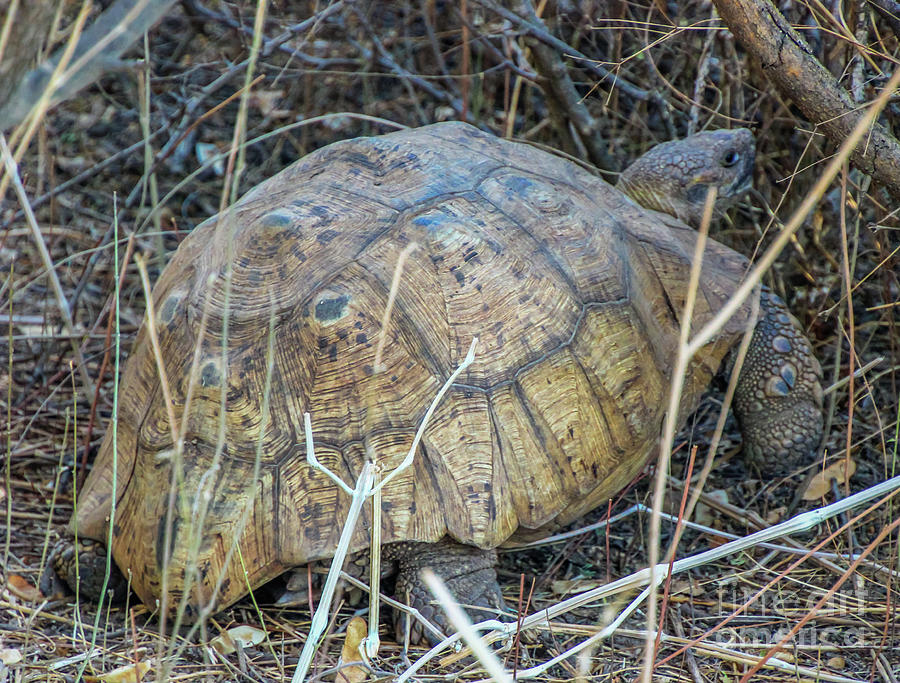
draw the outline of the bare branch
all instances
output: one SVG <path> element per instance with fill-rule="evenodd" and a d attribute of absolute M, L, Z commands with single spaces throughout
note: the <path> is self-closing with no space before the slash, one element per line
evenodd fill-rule
<path fill-rule="evenodd" d="M 876 11 L 891 27 L 896 36 L 900 37 L 900 3 L 895 0 L 868 0 L 868 2 Z"/>
<path fill-rule="evenodd" d="M 54 0 L 3 0 L 0 4 L 0 12 L 4 17 L 0 39 L 0 102 L 9 102 L 14 89 L 30 66 L 37 61 L 52 27 L 52 19 L 58 3 Z"/>
<path fill-rule="evenodd" d="M 820 127 L 833 144 L 839 145 L 846 139 L 865 112 L 854 103 L 850 96 L 834 77 L 816 58 L 807 44 L 769 0 L 713 0 L 718 12 L 742 46 L 759 60 L 763 70 L 782 95 L 791 99 L 800 109 L 808 120 Z M 871 175 L 895 197 L 900 199 L 900 143 L 882 126 L 875 122 L 872 126 L 865 143 L 854 150 L 850 159 L 864 172 Z"/>
<path fill-rule="evenodd" d="M 137 38 L 150 29 L 172 4 L 175 0 L 145 0 L 137 3 L 133 0 L 118 0 L 103 13 L 81 36 L 75 49 L 69 68 L 72 72 L 60 84 L 51 99 L 51 106 L 70 97 L 84 87 L 96 81 L 106 72 L 124 66 L 119 57 Z M 24 76 L 11 96 L 0 110 L 0 130 L 4 130 L 20 123 L 28 114 L 47 88 L 51 86 L 51 78 L 63 54 L 62 48 L 51 58 Z"/>
<path fill-rule="evenodd" d="M 583 147 L 592 163 L 607 171 L 618 171 L 618 165 L 608 153 L 600 122 L 592 116 L 576 88 L 560 53 L 534 37 L 528 39 L 534 58 L 534 66 L 542 77 L 540 85 L 546 97 L 547 104 L 560 135 L 571 144 L 576 143 L 569 131 L 569 123 L 573 127 L 579 142 Z M 539 25 L 541 21 L 534 12 L 531 1 L 523 0 L 519 5 L 518 12 L 529 25 Z M 577 150 L 568 148 L 569 154 L 575 154 Z"/>

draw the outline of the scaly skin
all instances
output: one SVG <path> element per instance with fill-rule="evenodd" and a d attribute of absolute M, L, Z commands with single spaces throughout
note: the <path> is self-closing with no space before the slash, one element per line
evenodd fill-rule
<path fill-rule="evenodd" d="M 708 188 L 714 185 L 717 189 L 716 211 L 720 213 L 746 193 L 751 188 L 755 157 L 755 140 L 750 130 L 742 129 L 720 130 L 700 133 L 685 139 L 662 143 L 652 148 L 621 173 L 617 186 L 643 207 L 667 213 L 695 227 L 700 225 Z"/>
<path fill-rule="evenodd" d="M 745 458 L 767 476 L 786 474 L 814 452 L 821 438 L 823 425 L 822 406 L 821 367 L 813 355 L 809 343 L 779 297 L 763 288 L 760 303 L 760 316 L 744 361 L 735 391 L 734 410 L 741 427 Z"/>
<path fill-rule="evenodd" d="M 457 543 L 448 538 L 436 543 L 394 543 L 383 547 L 386 555 L 397 562 L 398 572 L 396 583 L 396 593 L 399 599 L 416 608 L 426 618 L 446 633 L 453 633 L 443 611 L 434 601 L 431 594 L 421 577 L 421 570 L 428 567 L 443 580 L 450 592 L 463 604 L 474 622 L 497 617 L 497 611 L 503 612 L 505 607 L 495 568 L 497 558 L 494 550 L 484 550 Z M 411 624 L 411 639 L 414 643 L 426 640 L 433 645 L 437 642 L 433 635 L 424 630 L 417 621 Z M 403 621 L 401 613 L 395 613 L 395 629 L 398 642 L 403 642 Z"/>
<path fill-rule="evenodd" d="M 741 370 L 734 401 L 735 412 L 741 426 L 746 458 L 765 475 L 785 474 L 816 449 L 823 431 L 821 369 L 807 340 L 779 297 L 764 288 L 760 299 L 760 316 Z M 717 187 L 716 211 L 720 212 L 741 197 L 750 187 L 755 156 L 755 143 L 752 133 L 745 128 L 701 133 L 686 139 L 663 143 L 652 148 L 621 174 L 617 187 L 644 207 L 670 214 L 695 227 L 699 227 L 709 185 Z"/>

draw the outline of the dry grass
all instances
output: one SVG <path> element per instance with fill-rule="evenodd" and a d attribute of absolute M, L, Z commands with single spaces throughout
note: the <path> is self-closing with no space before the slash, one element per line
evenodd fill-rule
<path fill-rule="evenodd" d="M 97 611 L 91 603 L 47 602 L 34 589 L 49 546 L 72 512 L 73 485 L 81 482 L 110 418 L 113 402 L 114 223 L 119 223 L 120 319 L 124 356 L 146 311 L 136 254 L 143 254 L 154 282 L 170 253 L 193 226 L 219 209 L 224 197 L 238 195 L 305 153 L 335 140 L 391 130 L 380 119 L 412 126 L 458 117 L 584 158 L 592 158 L 574 136 L 554 127 L 554 112 L 533 80 L 531 49 L 513 23 L 472 0 L 467 3 L 283 3 L 270 8 L 254 73 L 250 69 L 253 4 L 183 2 L 150 34 L 146 90 L 132 73 L 117 73 L 46 114 L 21 152 L 20 176 L 73 320 L 68 324 L 19 199 L 10 188 L 0 214 L 0 353 L 8 370 L 0 373 L 5 484 L 0 493 L 6 530 L 0 625 L 0 680 L 61 680 L 146 662 L 176 680 L 284 680 L 291 676 L 310 628 L 309 609 L 281 609 L 247 600 L 211 618 L 186 639 L 184 629 L 160 638 L 160 623 L 145 605 Z M 841 383 L 827 397 L 826 459 L 785 480 L 765 481 L 739 461 L 734 427 L 728 421 L 717 461 L 701 489 L 690 465 L 704 456 L 719 415 L 719 394 L 714 392 L 675 440 L 663 509 L 659 551 L 683 528 L 674 557 L 682 559 L 775 525 L 797 512 L 837 501 L 896 475 L 900 406 L 896 202 L 853 169 L 842 170 L 788 241 L 782 227 L 810 195 L 835 150 L 800 119 L 716 23 L 706 3 L 682 3 L 674 26 L 657 4 L 585 3 L 536 3 L 550 33 L 617 74 L 617 86 L 575 60 L 566 62 L 587 113 L 603 122 L 603 147 L 620 167 L 656 142 L 707 128 L 754 124 L 759 141 L 756 192 L 714 236 L 747 255 L 762 254 L 781 236 L 789 243 L 762 278 L 784 297 L 810 336 L 829 383 Z M 869 501 L 790 538 L 759 544 L 674 575 L 657 604 L 663 635 L 647 634 L 646 603 L 637 604 L 612 635 L 536 674 L 541 680 L 629 680 L 640 675 L 645 640 L 655 643 L 656 680 L 739 680 L 768 658 L 753 680 L 900 681 L 898 503 Z M 635 586 L 578 604 L 564 601 L 646 568 L 653 554 L 647 516 L 636 512 L 545 545 L 503 551 L 500 572 L 506 599 L 532 626 L 508 637 L 500 657 L 507 672 L 537 669 L 612 624 L 638 594 Z M 788 18 L 803 25 L 817 55 L 867 101 L 874 99 L 897 64 L 898 39 L 866 13 L 834 16 L 817 5 L 787 5 Z M 316 676 L 333 681 L 352 607 L 339 599 L 312 666 Z M 856 475 L 812 503 L 794 500 L 803 478 L 840 459 L 855 463 Z M 391 678 L 408 671 L 424 650 L 404 651 L 385 627 L 369 676 Z M 414 675 L 475 680 L 488 676 L 472 658 L 446 649 Z M 578 525 L 586 527 L 650 499 L 649 475 Z M 267 640 L 224 655 L 209 642 L 235 624 L 255 625 Z M 699 502 L 690 524 L 678 522 L 685 478 L 693 478 Z M 74 341 L 98 390 L 89 393 L 75 365 Z M 897 100 L 888 102 L 882 121 L 900 131 Z M 243 163 L 231 143 L 245 140 Z M 282 40 L 275 36 L 315 16 Z M 220 174 L 211 151 L 222 155 Z M 839 37 L 856 34 L 858 46 Z"/>

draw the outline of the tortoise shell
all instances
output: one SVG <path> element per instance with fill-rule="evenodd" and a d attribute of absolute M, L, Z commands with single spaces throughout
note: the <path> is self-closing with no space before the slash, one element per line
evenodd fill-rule
<path fill-rule="evenodd" d="M 181 244 L 153 291 L 155 316 L 139 334 L 120 387 L 118 427 L 109 429 L 81 496 L 75 521 L 80 535 L 105 540 L 111 505 L 114 443 L 118 452 L 112 552 L 141 599 L 151 605 L 159 597 L 165 565 L 171 594 L 190 592 L 190 603 L 226 606 L 285 570 L 333 555 L 351 499 L 306 462 L 302 414 L 311 413 L 317 458 L 346 481 L 353 482 L 368 456 L 390 471 L 402 460 L 432 399 L 478 337 L 475 360 L 448 392 L 428 425 L 413 465 L 384 489 L 383 542 L 451 538 L 483 548 L 496 547 L 513 536 L 540 534 L 577 518 L 626 486 L 655 452 L 665 411 L 696 233 L 675 219 L 643 208 L 577 165 L 527 145 L 501 140 L 463 123 L 443 123 L 376 137 L 347 140 L 319 149 L 253 189 L 227 211 L 200 224 Z M 707 243 L 693 329 L 707 321 L 737 287 L 747 266 L 745 258 L 713 241 Z M 728 350 L 739 340 L 750 314 L 745 307 L 693 361 L 686 382 L 680 416 L 688 416 Z M 382 362 L 376 371 L 375 351 L 398 254 L 413 241 L 418 245 L 404 267 Z M 185 426 L 183 455 L 179 462 L 148 329 L 155 326 L 178 430 Z M 370 506 L 366 506 L 350 551 L 365 549 L 370 541 Z M 173 472 L 177 475 L 173 506 L 168 505 Z M 187 566 L 199 570 L 186 586 Z"/>

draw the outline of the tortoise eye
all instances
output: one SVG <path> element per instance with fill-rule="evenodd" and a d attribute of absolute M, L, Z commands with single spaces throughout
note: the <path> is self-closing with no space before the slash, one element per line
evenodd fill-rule
<path fill-rule="evenodd" d="M 740 159 L 740 154 L 734 150 L 730 150 L 726 152 L 721 161 L 722 167 L 732 167 L 737 164 Z"/>

